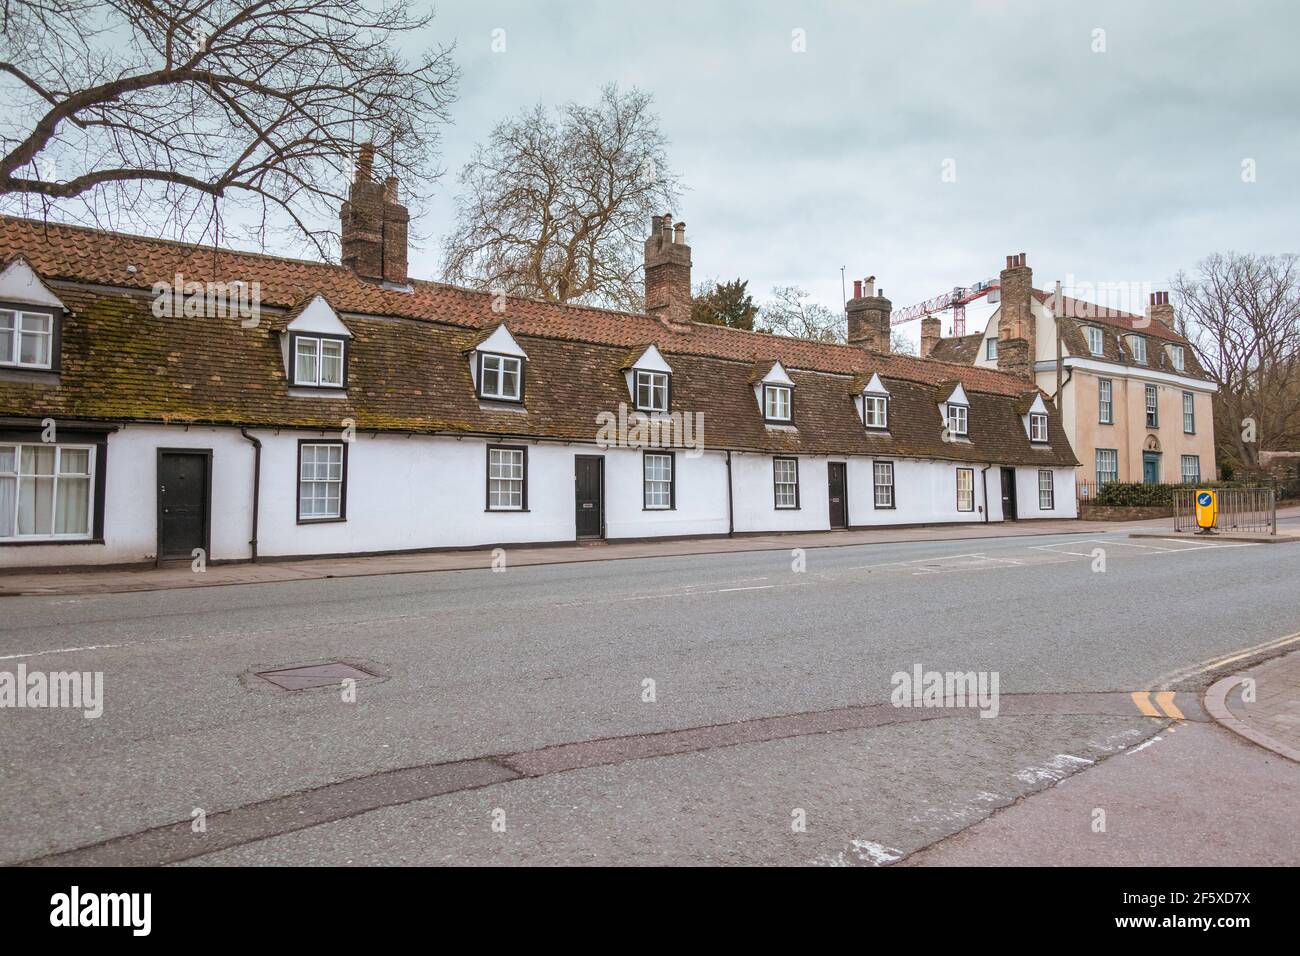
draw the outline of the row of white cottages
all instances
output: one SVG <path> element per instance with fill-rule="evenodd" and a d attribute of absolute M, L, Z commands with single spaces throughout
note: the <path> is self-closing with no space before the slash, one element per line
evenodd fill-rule
<path fill-rule="evenodd" d="M 609 540 L 1075 517 L 1075 460 L 1054 410 L 1039 392 L 994 371 L 664 319 L 493 297 L 431 283 L 369 283 L 346 268 L 194 248 L 134 237 L 4 218 L 0 230 L 0 568 L 134 565 L 202 555 L 211 562 Z M 213 314 L 210 282 L 260 290 L 254 314 Z M 200 282 L 189 297 L 164 301 L 175 283 Z"/>

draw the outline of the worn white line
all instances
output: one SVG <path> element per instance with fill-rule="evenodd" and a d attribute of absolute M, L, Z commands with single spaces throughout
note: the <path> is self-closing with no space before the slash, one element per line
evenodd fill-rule
<path fill-rule="evenodd" d="M 4 655 L 0 655 L 0 660 L 10 660 L 28 658 L 47 655 L 79 652 L 163 643 L 170 641 L 189 639 L 187 637 L 170 638 L 147 641 L 136 641 L 82 646 L 34 651 Z"/>
<path fill-rule="evenodd" d="M 1169 688 L 1175 683 L 1205 672 L 1217 669 L 1238 660 L 1244 659 L 1266 651 L 1283 647 L 1300 641 L 1300 632 L 1298 632 L 1235 651 L 1225 655 L 1169 672 L 1150 682 L 1161 690 Z"/>
<path fill-rule="evenodd" d="M 768 589 L 774 588 L 774 585 L 763 585 L 759 586 L 754 586 L 718 589 L 714 591 L 702 592 L 703 593 L 727 593 L 739 591 L 746 591 Z"/>

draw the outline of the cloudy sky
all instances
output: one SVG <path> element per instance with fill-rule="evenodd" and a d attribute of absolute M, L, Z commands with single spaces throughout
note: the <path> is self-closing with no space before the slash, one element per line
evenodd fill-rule
<path fill-rule="evenodd" d="M 996 274 L 1007 253 L 1025 251 L 1040 288 L 1055 281 L 1163 283 L 1213 250 L 1300 251 L 1300 124 L 1296 121 L 1298 5 L 1292 2 L 957 0 L 791 3 L 658 2 L 637 5 L 581 0 L 464 0 L 437 4 L 432 39 L 455 42 L 463 76 L 442 156 L 448 172 L 423 214 L 420 231 L 440 236 L 453 215 L 454 173 L 496 121 L 538 101 L 591 100 L 609 80 L 650 91 L 671 145 L 670 158 L 689 190 L 677 215 L 687 221 L 697 277 L 744 278 L 763 296 L 776 284 L 799 284 L 833 307 L 840 302 L 840 267 L 851 277 L 874 274 L 896 307 Z M 413 254 L 413 273 L 431 277 L 440 270 L 435 242 Z M 491 52 L 492 30 L 505 29 L 506 52 Z M 1254 182 L 1243 182 L 1244 161 L 1254 161 Z M 796 53 L 795 30 L 803 31 L 806 49 Z M 944 182 L 945 160 L 956 177 Z"/>

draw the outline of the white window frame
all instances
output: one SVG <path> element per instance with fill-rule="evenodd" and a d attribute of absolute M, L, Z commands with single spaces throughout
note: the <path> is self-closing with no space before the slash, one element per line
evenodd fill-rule
<path fill-rule="evenodd" d="M 967 436 L 969 424 L 969 406 L 950 402 L 947 405 L 947 418 L 949 434 L 956 436 Z"/>
<path fill-rule="evenodd" d="M 1159 393 L 1158 386 L 1151 384 L 1144 384 L 1144 421 L 1147 428 L 1159 428 Z"/>
<path fill-rule="evenodd" d="M 1113 379 L 1098 379 L 1098 395 L 1099 403 L 1098 407 L 1099 423 L 1104 424 L 1114 424 L 1113 391 Z"/>
<path fill-rule="evenodd" d="M 490 400 L 518 402 L 522 400 L 523 388 L 524 363 L 522 357 L 486 352 L 479 352 L 479 398 Z M 497 382 L 497 388 L 493 391 L 488 391 L 486 387 L 489 359 L 495 362 L 494 374 Z M 515 388 L 512 392 L 507 392 L 503 386 L 508 374 L 507 367 L 512 362 Z"/>
<path fill-rule="evenodd" d="M 519 512 L 527 510 L 527 448 L 518 446 L 501 446 L 489 445 L 487 452 L 487 512 L 512 511 Z"/>
<path fill-rule="evenodd" d="M 1031 413 L 1029 417 L 1030 419 L 1030 438 L 1032 442 L 1047 443 L 1049 434 L 1048 429 L 1048 415 L 1045 413 Z"/>
<path fill-rule="evenodd" d="M 292 337 L 293 346 L 290 357 L 294 386 L 321 388 L 343 388 L 346 380 L 347 343 L 345 339 L 339 337 L 294 333 Z M 322 375 L 324 364 L 324 348 L 327 343 L 338 346 L 339 354 L 339 378 L 337 382 L 323 380 Z M 313 375 L 309 381 L 299 377 L 299 350 L 304 343 L 312 344 Z"/>
<path fill-rule="evenodd" d="M 764 383 L 763 390 L 764 420 L 781 423 L 788 423 L 792 421 L 793 403 L 793 386 L 785 385 Z M 781 404 L 780 397 L 784 392 L 784 416 L 779 414 Z"/>
<path fill-rule="evenodd" d="M 1180 477 L 1183 484 L 1199 484 L 1201 480 L 1200 460 L 1199 455 L 1180 455 Z M 1189 473 L 1187 466 L 1189 461 L 1195 463 L 1195 469 L 1194 473 Z"/>
<path fill-rule="evenodd" d="M 0 309 L 0 316 L 8 316 L 11 329 L 0 331 L 0 336 L 8 336 L 11 360 L 0 360 L 0 367 L 42 370 L 50 370 L 54 368 L 55 323 L 57 319 L 53 312 L 6 307 Z M 34 336 L 44 340 L 45 362 L 28 362 L 22 360 L 22 344 L 24 336 Z M 22 329 L 24 323 L 28 318 L 45 320 L 47 327 L 44 331 L 31 331 Z"/>
<path fill-rule="evenodd" d="M 957 512 L 974 512 L 975 503 L 974 488 L 974 468 L 958 467 L 956 471 L 956 496 Z M 969 483 L 963 488 L 963 478 Z"/>
<path fill-rule="evenodd" d="M 635 401 L 636 407 L 639 411 L 666 413 L 669 409 L 670 397 L 670 377 L 668 373 L 650 370 L 634 370 Z M 642 402 L 642 393 L 643 385 L 650 399 L 648 403 Z"/>
<path fill-rule="evenodd" d="M 646 452 L 643 456 L 643 510 L 675 510 L 675 456 L 670 452 Z M 667 476 L 650 478 L 651 459 L 667 461 Z M 667 496 L 665 500 L 660 496 Z M 652 493 L 654 498 L 652 503 Z"/>
<path fill-rule="evenodd" d="M 896 509 L 894 461 L 873 461 L 873 507 L 877 509 Z"/>
<path fill-rule="evenodd" d="M 1185 371 L 1185 356 L 1183 347 L 1178 345 L 1170 346 L 1171 362 L 1174 369 L 1180 373 Z"/>
<path fill-rule="evenodd" d="M 1085 331 L 1088 349 L 1091 355 L 1096 356 L 1104 354 L 1104 334 L 1103 330 L 1095 326 L 1085 326 Z"/>
<path fill-rule="evenodd" d="M 1129 338 L 1129 348 L 1134 360 L 1139 363 L 1144 365 L 1148 364 L 1148 360 L 1147 343 L 1145 337 L 1138 335 L 1131 335 Z"/>
<path fill-rule="evenodd" d="M 995 337 L 991 337 L 985 340 L 986 350 L 985 360 L 992 361 L 997 360 L 998 354 L 998 339 Z"/>
<path fill-rule="evenodd" d="M 1182 396 L 1183 426 L 1184 434 L 1196 434 L 1195 421 L 1195 396 L 1193 392 L 1183 391 Z"/>
<path fill-rule="evenodd" d="M 346 512 L 345 492 L 346 486 L 347 452 L 346 443 L 339 441 L 314 441 L 301 443 L 299 447 L 297 495 L 297 519 L 300 524 L 341 521 L 345 520 Z M 332 454 L 323 462 L 314 459 L 311 464 L 315 466 L 325 465 L 324 477 L 319 476 L 314 467 L 312 476 L 305 479 L 306 451 L 310 448 L 315 450 L 323 448 L 338 452 L 338 473 L 336 478 L 331 474 L 333 465 Z M 323 486 L 324 495 L 313 494 L 309 500 L 313 502 L 326 502 L 325 510 L 308 512 L 304 511 L 303 485 Z M 328 507 L 330 486 L 335 486 L 336 504 L 332 511 Z"/>
<path fill-rule="evenodd" d="M 864 424 L 866 428 L 883 430 L 888 428 L 888 408 L 889 400 L 887 395 L 871 394 L 865 394 L 863 398 L 863 406 Z M 878 422 L 872 419 L 878 417 Z M 872 414 L 878 411 L 878 415 Z"/>
<path fill-rule="evenodd" d="M 14 466 L 12 471 L 0 471 L 0 477 L 14 482 L 14 510 L 12 516 L 13 533 L 0 537 L 0 541 L 8 542 L 92 540 L 95 526 L 95 498 L 97 457 L 95 445 L 73 443 L 11 442 L 0 442 L 0 448 L 13 449 Z M 87 494 L 86 532 L 62 533 L 57 532 L 20 534 L 18 521 L 25 479 L 50 478 L 53 484 L 50 505 L 49 526 L 53 530 L 58 510 L 60 478 L 84 480 Z M 24 474 L 22 470 L 22 448 L 51 448 L 55 450 L 52 475 Z M 62 474 L 62 456 L 64 450 L 87 451 L 87 472 Z"/>
<path fill-rule="evenodd" d="M 1039 469 L 1038 475 L 1039 510 L 1044 511 L 1054 511 L 1054 473 L 1049 469 Z"/>
<path fill-rule="evenodd" d="M 1099 489 L 1109 482 L 1118 480 L 1118 450 L 1098 448 L 1095 452 L 1095 464 L 1096 482 Z M 1114 467 L 1103 470 L 1102 466 L 1104 460 Z M 1110 476 L 1103 479 L 1103 475 Z"/>
<path fill-rule="evenodd" d="M 799 490 L 799 463 L 797 457 L 773 457 L 774 504 L 775 510 L 796 510 L 800 509 Z"/>

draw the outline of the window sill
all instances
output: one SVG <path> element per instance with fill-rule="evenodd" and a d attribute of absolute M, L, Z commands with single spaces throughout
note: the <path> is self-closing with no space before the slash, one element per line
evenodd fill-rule
<path fill-rule="evenodd" d="M 485 509 L 485 513 L 513 513 L 517 514 L 530 512 L 530 509 L 526 508 L 495 508 L 489 507 Z"/>
<path fill-rule="evenodd" d="M 290 397 L 340 399 L 347 399 L 347 388 L 332 386 L 315 386 L 291 385 L 288 390 Z"/>
<path fill-rule="evenodd" d="M 346 522 L 346 517 L 334 517 L 306 518 L 300 517 L 296 520 L 298 525 L 306 525 L 325 524 L 342 523 Z"/>
<path fill-rule="evenodd" d="M 896 505 L 879 505 L 873 503 L 873 510 L 896 510 Z"/>
<path fill-rule="evenodd" d="M 0 538 L 0 546 L 8 547 L 13 546 L 76 545 L 101 545 L 105 543 L 102 537 L 96 538 L 42 537 L 23 537 L 21 538 Z"/>
<path fill-rule="evenodd" d="M 779 506 L 774 506 L 774 510 L 779 511 L 800 511 L 802 506 L 781 506 L 777 505 Z"/>
<path fill-rule="evenodd" d="M 676 511 L 675 506 L 667 507 L 653 507 L 643 506 L 643 512 L 667 512 Z"/>

